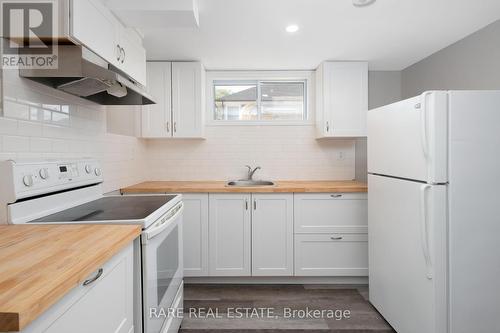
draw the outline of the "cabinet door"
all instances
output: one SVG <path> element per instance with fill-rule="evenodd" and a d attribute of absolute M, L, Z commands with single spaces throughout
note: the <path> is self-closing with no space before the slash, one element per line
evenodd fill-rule
<path fill-rule="evenodd" d="M 71 14 L 70 33 L 73 38 L 101 57 L 115 66 L 119 66 L 119 59 L 118 42 L 120 25 L 118 21 L 100 1 L 96 0 L 80 1 L 82 0 L 73 0 L 71 3 Z"/>
<path fill-rule="evenodd" d="M 209 194 L 209 270 L 210 276 L 251 276 L 251 227 L 250 194 Z"/>
<path fill-rule="evenodd" d="M 208 194 L 203 193 L 201 194 L 183 194 L 184 209 L 183 218 L 184 276 L 208 276 L 208 255 L 209 251 L 208 246 Z"/>
<path fill-rule="evenodd" d="M 368 240 L 366 234 L 295 234 L 295 276 L 368 276 Z"/>
<path fill-rule="evenodd" d="M 192 138 L 203 137 L 203 128 L 204 110 L 203 106 L 205 102 L 204 93 L 204 70 L 202 64 L 198 62 L 172 62 L 172 101 L 173 123 L 173 133 L 174 137 L 179 137 Z"/>
<path fill-rule="evenodd" d="M 33 330 L 36 332 L 55 333 L 65 333 L 70 332 L 75 333 L 104 332 L 127 333 L 133 331 L 133 311 L 134 307 L 133 294 L 134 287 L 133 284 L 133 254 L 132 245 L 129 246 L 110 261 L 113 264 L 104 266 L 102 276 L 90 285 L 83 287 L 89 289 L 87 293 L 73 304 L 44 331 L 42 328 Z"/>
<path fill-rule="evenodd" d="M 146 76 L 147 71 L 146 66 L 146 52 L 140 42 L 140 37 L 133 35 L 136 33 L 129 29 L 124 28 L 121 29 L 119 45 L 123 50 L 118 68 L 122 70 L 139 83 L 145 86 L 147 85 Z"/>
<path fill-rule="evenodd" d="M 293 194 L 252 194 L 252 276 L 293 276 Z"/>
<path fill-rule="evenodd" d="M 295 233 L 367 233 L 368 229 L 367 200 L 367 193 L 308 193 L 304 194 L 294 194 L 294 213 Z"/>
<path fill-rule="evenodd" d="M 366 136 L 368 101 L 368 66 L 366 62 L 324 62 L 319 68 L 321 80 L 318 88 L 321 92 L 321 99 L 318 103 L 320 116 L 322 116 L 322 124 L 317 124 L 324 127 L 319 129 L 319 134 L 328 137 L 361 137 Z"/>
<path fill-rule="evenodd" d="M 171 62 L 147 62 L 147 86 L 148 92 L 152 95 L 157 104 L 148 105 L 142 106 L 142 137 L 149 138 L 163 138 L 172 136 L 171 91 Z"/>

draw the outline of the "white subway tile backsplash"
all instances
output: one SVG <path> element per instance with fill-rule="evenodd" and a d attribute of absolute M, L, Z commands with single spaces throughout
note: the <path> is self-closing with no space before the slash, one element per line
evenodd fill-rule
<path fill-rule="evenodd" d="M 0 134 L 16 135 L 18 130 L 18 121 L 16 120 L 5 118 L 0 117 Z"/>
<path fill-rule="evenodd" d="M 30 139 L 30 151 L 33 152 L 47 153 L 52 151 L 52 141 L 49 139 L 37 137 L 33 137 L 31 138 Z"/>
<path fill-rule="evenodd" d="M 263 168 L 256 173 L 257 178 L 284 179 L 319 179 L 354 179 L 354 140 L 315 140 L 315 126 L 209 126 L 206 130 L 206 140 L 177 140 L 173 141 L 163 140 L 148 140 L 146 154 L 149 173 L 153 179 L 182 180 L 207 180 L 214 179 L 223 180 L 246 177 L 246 171 L 245 164 L 258 165 Z"/>
<path fill-rule="evenodd" d="M 5 100 L 4 101 L 4 116 L 6 117 L 18 119 L 22 119 L 29 120 L 30 116 L 29 106 L 25 104 L 21 104 L 7 99 Z"/>
<path fill-rule="evenodd" d="M 29 139 L 28 137 L 16 136 L 4 136 L 3 139 L 3 143 L 2 147 L 4 152 L 29 152 Z"/>
<path fill-rule="evenodd" d="M 18 124 L 18 135 L 25 136 L 30 136 L 30 137 L 34 136 L 38 137 L 42 136 L 42 124 L 38 122 L 24 121 L 19 121 Z"/>
<path fill-rule="evenodd" d="M 32 158 L 41 159 L 61 159 L 79 157 L 88 157 L 100 159 L 103 165 L 104 186 L 106 192 L 144 180 L 143 162 L 145 153 L 145 143 L 139 139 L 106 133 L 106 123 L 105 110 L 100 106 L 54 90 L 30 81 L 22 79 L 13 71 L 4 71 L 3 82 L 3 104 L 0 108 L 4 114 L 0 119 L 0 160 Z"/>

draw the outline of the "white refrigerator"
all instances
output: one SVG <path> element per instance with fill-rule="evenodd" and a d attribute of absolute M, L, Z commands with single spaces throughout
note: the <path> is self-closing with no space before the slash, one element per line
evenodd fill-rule
<path fill-rule="evenodd" d="M 368 111 L 368 174 L 369 240 L 369 273 L 370 301 L 398 333 L 500 333 L 500 91 L 429 91 L 419 96 L 376 109 Z"/>

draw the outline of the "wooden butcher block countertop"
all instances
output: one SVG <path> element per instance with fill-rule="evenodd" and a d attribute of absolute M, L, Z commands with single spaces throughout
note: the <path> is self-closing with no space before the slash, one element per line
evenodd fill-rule
<path fill-rule="evenodd" d="M 59 300 L 72 289 L 82 283 L 85 279 L 133 240 L 140 235 L 141 227 L 137 225 L 0 225 L 0 331 L 17 331 L 21 330 Z"/>
<path fill-rule="evenodd" d="M 367 192 L 367 184 L 363 182 L 353 181 L 276 181 L 274 186 L 239 187 L 233 186 L 226 186 L 226 181 L 148 181 L 125 188 L 121 189 L 121 193 L 218 193 L 229 193 L 233 192 L 242 193 L 271 193 L 275 192 L 286 193 L 317 193 L 340 192 Z"/>

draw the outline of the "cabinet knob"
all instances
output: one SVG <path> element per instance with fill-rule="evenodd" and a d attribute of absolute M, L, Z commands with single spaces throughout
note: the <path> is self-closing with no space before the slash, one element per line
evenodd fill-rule
<path fill-rule="evenodd" d="M 342 196 L 342 194 L 331 194 L 330 196 L 333 198 L 341 198 Z"/>
<path fill-rule="evenodd" d="M 174 128 L 174 133 L 176 133 L 177 129 L 176 122 L 174 122 L 174 126 L 173 130 Z"/>
<path fill-rule="evenodd" d="M 122 55 L 121 62 L 123 65 L 126 55 L 126 54 L 125 50 L 122 46 L 121 49 L 121 53 Z"/>
<path fill-rule="evenodd" d="M 326 123 L 326 131 L 329 132 L 330 128 L 328 120 Z"/>
<path fill-rule="evenodd" d="M 329 238 L 332 240 L 342 240 L 343 238 L 344 237 L 340 236 L 335 237 L 337 236 L 333 236 Z"/>
<path fill-rule="evenodd" d="M 170 123 L 168 120 L 166 123 L 166 130 L 168 134 L 170 131 Z"/>

